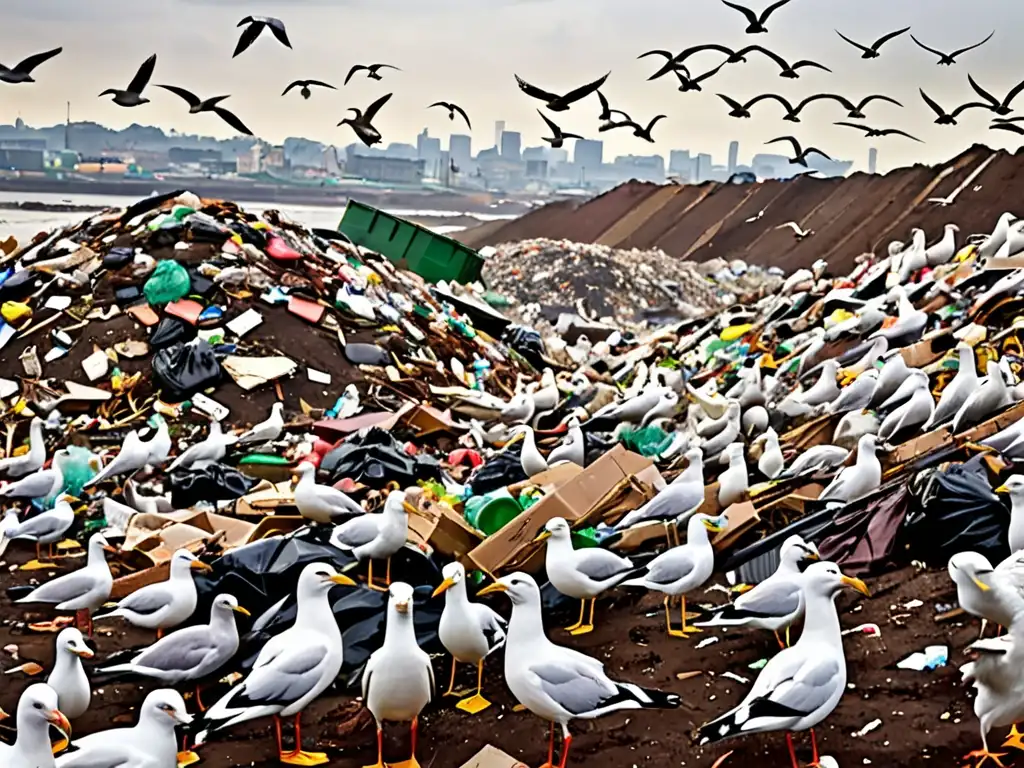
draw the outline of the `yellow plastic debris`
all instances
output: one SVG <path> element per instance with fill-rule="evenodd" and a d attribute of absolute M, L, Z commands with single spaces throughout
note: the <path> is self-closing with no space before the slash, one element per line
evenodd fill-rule
<path fill-rule="evenodd" d="M 974 256 L 977 250 L 977 245 L 971 244 L 960 249 L 954 257 L 954 261 L 963 262 Z"/>
<path fill-rule="evenodd" d="M 17 327 L 31 319 L 32 315 L 32 310 L 29 305 L 21 302 L 11 301 L 6 301 L 0 308 L 0 314 L 7 323 Z"/>
<path fill-rule="evenodd" d="M 4 256 L 11 255 L 18 246 L 18 241 L 13 236 L 9 236 L 5 239 L 0 241 L 0 251 Z"/>
<path fill-rule="evenodd" d="M 723 341 L 730 342 L 737 340 L 747 333 L 753 328 L 753 324 L 740 324 L 742 325 L 731 326 L 723 330 L 720 335 L 720 339 Z"/>

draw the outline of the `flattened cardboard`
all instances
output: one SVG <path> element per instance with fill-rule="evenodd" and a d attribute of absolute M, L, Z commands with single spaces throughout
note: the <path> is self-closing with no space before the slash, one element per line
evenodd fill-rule
<path fill-rule="evenodd" d="M 952 336 L 952 329 L 944 329 L 926 337 L 918 342 L 902 348 L 900 353 L 909 368 L 922 368 L 941 358 L 952 348 L 956 345 L 956 340 Z"/>
<path fill-rule="evenodd" d="M 529 768 L 526 764 L 509 755 L 495 746 L 488 744 L 459 768 Z"/>
<path fill-rule="evenodd" d="M 465 521 L 463 517 L 446 503 L 431 501 L 421 495 L 417 507 L 421 514 L 409 514 L 408 519 L 409 539 L 419 544 L 426 544 L 448 558 L 461 560 L 484 540 L 483 536 Z"/>

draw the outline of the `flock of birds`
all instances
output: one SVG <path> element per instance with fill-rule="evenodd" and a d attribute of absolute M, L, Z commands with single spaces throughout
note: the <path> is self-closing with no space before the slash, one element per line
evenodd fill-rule
<path fill-rule="evenodd" d="M 672 74 L 678 79 L 680 92 L 697 92 L 727 65 L 745 62 L 756 52 L 778 66 L 780 78 L 799 79 L 804 69 L 832 72 L 826 65 L 806 59 L 791 62 L 765 47 L 754 44 L 735 49 L 715 42 L 689 47 L 678 53 L 659 49 L 648 51 L 638 57 L 663 56 L 664 64 L 647 79 L 653 80 Z M 783 120 L 798 123 L 803 109 L 814 102 L 835 102 L 846 111 L 845 118 L 833 124 L 861 132 L 865 138 L 896 136 L 922 141 L 901 129 L 875 126 L 850 120 L 865 120 L 864 107 L 875 101 L 900 107 L 904 105 L 888 95 L 872 94 L 858 100 L 831 93 L 816 93 L 795 103 L 780 94 L 764 93 L 743 100 L 720 92 L 716 95 L 728 106 L 730 118 L 752 118 L 751 108 L 763 102 L 773 102 L 784 108 Z M 563 112 L 594 93 L 600 101 L 598 132 L 629 129 L 635 137 L 654 143 L 653 127 L 668 116 L 659 113 L 646 122 L 634 120 L 626 111 L 611 108 L 602 90 L 610 74 L 562 94 L 535 86 L 516 75 L 515 79 L 522 93 L 541 102 L 550 112 Z M 979 98 L 948 111 L 921 89 L 920 94 L 926 105 L 936 113 L 936 125 L 957 126 L 957 118 L 967 110 L 984 109 L 994 114 L 990 128 L 1024 135 L 1023 117 L 1010 117 L 1013 101 L 1024 87 L 1024 80 L 999 99 L 968 75 L 968 82 Z M 190 114 L 213 113 L 241 134 L 254 135 L 244 122 L 220 104 L 229 96 L 202 98 L 181 86 L 156 84 L 185 100 Z M 251 47 L 266 29 L 282 46 L 292 47 L 285 25 L 278 17 L 248 16 L 238 23 L 243 29 L 233 54 L 235 58 Z M 383 137 L 373 121 L 394 94 L 387 92 L 364 109 L 348 108 L 353 115 L 342 119 L 337 126 L 348 125 L 359 140 L 369 147 L 381 142 Z M 150 102 L 143 94 L 156 68 L 156 54 L 145 60 L 125 89 L 109 88 L 99 96 L 112 96 L 116 105 L 133 108 Z M 34 69 L 63 51 L 59 48 L 31 56 L 12 67 L 0 66 L 0 81 L 13 84 L 34 82 Z M 743 14 L 748 23 L 744 33 L 751 35 L 768 33 L 766 23 L 772 14 L 793 0 L 772 3 L 760 14 L 736 3 L 722 0 L 725 5 Z M 864 46 L 837 31 L 839 38 L 860 51 L 862 60 L 881 58 L 883 45 L 911 31 L 909 26 L 887 34 Z M 797 137 L 789 135 L 775 138 L 765 144 L 788 143 L 794 152 L 790 162 L 807 167 L 806 157 L 814 153 L 831 160 L 825 152 L 813 146 L 803 146 Z M 982 40 L 946 54 L 909 35 L 917 46 L 939 57 L 938 65 L 955 65 L 957 58 L 987 43 L 995 31 Z M 565 131 L 543 112 L 537 110 L 551 134 L 542 138 L 553 148 L 562 147 L 567 139 L 583 139 L 583 134 Z M 384 63 L 355 64 L 343 80 L 346 86 L 357 73 L 365 71 L 368 79 L 382 81 L 381 69 L 401 70 L 393 65 Z M 284 89 L 282 96 L 297 88 L 305 99 L 310 99 L 313 87 L 337 90 L 335 86 L 320 80 L 295 80 Z M 726 56 L 713 68 L 698 74 L 691 73 L 692 56 L 712 52 Z M 427 107 L 447 110 L 450 121 L 460 117 L 471 129 L 469 114 L 455 102 L 439 100 Z"/>

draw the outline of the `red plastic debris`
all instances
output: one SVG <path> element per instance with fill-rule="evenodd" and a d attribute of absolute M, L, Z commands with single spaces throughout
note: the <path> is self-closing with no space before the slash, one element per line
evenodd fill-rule
<path fill-rule="evenodd" d="M 302 254 L 291 247 L 279 236 L 271 236 L 268 239 L 265 251 L 267 255 L 276 260 L 283 261 L 294 261 L 302 258 Z"/>
<path fill-rule="evenodd" d="M 478 451 L 462 448 L 451 452 L 448 457 L 448 463 L 453 466 L 469 464 L 473 468 L 479 466 L 484 462 Z"/>

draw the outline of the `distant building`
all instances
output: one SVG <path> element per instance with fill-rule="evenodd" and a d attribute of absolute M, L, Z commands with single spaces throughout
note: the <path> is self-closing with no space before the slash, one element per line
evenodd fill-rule
<path fill-rule="evenodd" d="M 550 166 L 559 165 L 564 164 L 568 162 L 568 151 L 563 148 L 546 148 L 546 157 Z"/>
<path fill-rule="evenodd" d="M 388 157 L 381 155 L 369 156 L 352 154 L 347 157 L 345 170 L 347 175 L 361 178 L 370 181 L 411 185 L 420 183 L 424 175 L 424 161 Z"/>
<path fill-rule="evenodd" d="M 525 177 L 531 179 L 546 179 L 548 175 L 548 161 L 542 158 L 540 159 L 526 159 L 526 166 Z"/>
<path fill-rule="evenodd" d="M 5 148 L 0 150 L 0 170 L 11 171 L 19 171 L 40 172 L 45 169 L 45 151 L 41 149 L 33 149 Z"/>
<path fill-rule="evenodd" d="M 727 173 L 730 175 L 736 172 L 738 162 L 739 142 L 737 141 L 731 141 L 729 145 L 727 165 Z"/>
<path fill-rule="evenodd" d="M 262 156 L 263 169 L 270 170 L 282 170 L 287 168 L 288 164 L 285 153 L 285 149 L 283 145 L 280 146 L 272 146 Z"/>
<path fill-rule="evenodd" d="M 665 166 L 664 159 L 661 155 L 642 156 L 629 155 L 616 157 L 613 166 L 623 179 L 634 178 L 641 181 L 648 181 L 659 183 L 665 181 Z"/>
<path fill-rule="evenodd" d="M 585 172 L 592 173 L 599 170 L 603 163 L 603 142 L 599 140 L 576 140 L 574 147 L 573 158 L 574 164 Z"/>
<path fill-rule="evenodd" d="M 362 144 L 356 145 L 358 148 L 358 154 L 369 156 L 381 153 L 386 157 L 413 160 L 418 159 L 418 152 L 417 147 L 411 144 L 397 142 L 393 142 L 388 144 L 387 148 L 382 151 L 366 147 Z"/>
<path fill-rule="evenodd" d="M 532 160 L 547 160 L 547 148 L 543 146 L 537 146 L 535 147 L 528 147 L 522 150 L 522 159 L 524 162 L 528 162 Z"/>
<path fill-rule="evenodd" d="M 417 158 L 423 161 L 426 175 L 436 177 L 439 175 L 441 148 L 440 139 L 435 137 L 430 137 L 426 128 L 417 136 Z"/>
<path fill-rule="evenodd" d="M 870 148 L 868 154 L 868 174 L 877 174 L 877 166 L 878 152 L 877 148 Z"/>
<path fill-rule="evenodd" d="M 168 161 L 173 164 L 180 165 L 199 165 L 209 163 L 220 163 L 223 157 L 223 153 L 217 149 L 190 147 L 171 147 L 168 152 Z"/>
<path fill-rule="evenodd" d="M 0 140 L 0 149 L 46 150 L 48 146 L 46 139 L 19 138 L 6 138 Z"/>
<path fill-rule="evenodd" d="M 505 130 L 506 123 L 503 119 L 495 122 L 494 135 L 494 147 L 500 147 L 501 137 Z"/>
<path fill-rule="evenodd" d="M 467 135 L 454 134 L 449 136 L 449 147 L 448 151 L 451 158 L 459 168 L 468 168 L 472 160 L 472 141 L 471 137 Z"/>
<path fill-rule="evenodd" d="M 241 175 L 254 174 L 261 172 L 263 166 L 261 158 L 262 152 L 262 147 L 259 143 L 253 145 L 248 152 L 240 154 L 237 158 L 236 163 L 236 172 Z"/>
<path fill-rule="evenodd" d="M 521 135 L 519 132 L 503 131 L 500 138 L 500 154 L 502 159 L 511 162 L 520 162 L 522 158 L 521 155 Z"/>
<path fill-rule="evenodd" d="M 699 153 L 696 158 L 695 165 L 694 182 L 699 183 L 703 183 L 711 178 L 713 164 L 711 155 L 706 153 Z"/>
<path fill-rule="evenodd" d="M 691 181 L 694 177 L 693 159 L 689 150 L 670 150 L 668 173 L 679 177 L 684 181 Z"/>

